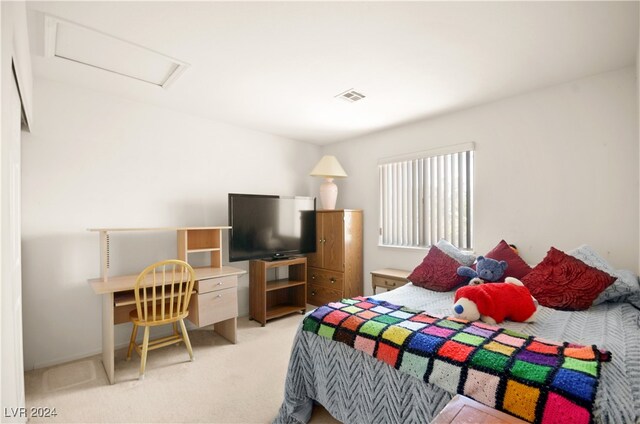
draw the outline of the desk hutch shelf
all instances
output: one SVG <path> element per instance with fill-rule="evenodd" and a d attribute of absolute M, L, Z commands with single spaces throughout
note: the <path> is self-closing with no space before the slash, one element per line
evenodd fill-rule
<path fill-rule="evenodd" d="M 222 265 L 221 254 L 222 236 L 220 227 L 214 227 L 210 228 L 186 228 L 177 230 L 178 240 L 178 258 L 188 263 L 189 254 L 195 253 L 210 252 L 210 262 L 212 267 L 219 267 Z"/>
<path fill-rule="evenodd" d="M 109 280 L 110 258 L 110 237 L 111 233 L 127 232 L 146 232 L 177 231 L 177 258 L 189 263 L 189 255 L 193 253 L 210 252 L 210 267 L 214 268 L 218 268 L 222 267 L 222 231 L 232 228 L 228 226 L 216 226 L 214 227 L 170 227 L 148 228 L 93 228 L 88 231 L 100 232 L 101 270 L 101 278 L 104 282 Z"/>

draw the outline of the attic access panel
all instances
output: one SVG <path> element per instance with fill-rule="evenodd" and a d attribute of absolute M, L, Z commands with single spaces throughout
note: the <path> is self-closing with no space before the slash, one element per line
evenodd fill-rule
<path fill-rule="evenodd" d="M 178 78 L 189 65 L 183 62 L 146 48 L 90 28 L 54 17 L 45 14 L 45 57 L 56 57 L 107 71 L 166 88 Z"/>

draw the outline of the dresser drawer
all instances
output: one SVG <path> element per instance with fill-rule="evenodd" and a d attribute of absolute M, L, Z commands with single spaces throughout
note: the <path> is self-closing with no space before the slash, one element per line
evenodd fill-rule
<path fill-rule="evenodd" d="M 344 274 L 339 272 L 327 271 L 327 270 L 309 267 L 307 274 L 307 282 L 311 284 L 315 284 L 326 288 L 332 290 L 336 290 L 342 292 L 344 284 Z"/>
<path fill-rule="evenodd" d="M 195 282 L 195 290 L 200 294 L 236 287 L 237 287 L 238 283 L 238 277 L 235 275 L 223 277 L 199 280 Z"/>
<path fill-rule="evenodd" d="M 391 290 L 404 285 L 408 282 L 408 277 L 411 273 L 411 271 L 390 268 L 378 269 L 380 270 L 371 271 L 373 293 L 376 294 L 376 288 L 379 287 Z"/>
<path fill-rule="evenodd" d="M 213 291 L 202 294 L 192 295 L 189 307 L 189 314 L 188 319 L 197 326 L 200 327 L 208 325 L 231 318 L 237 317 L 238 313 L 237 294 L 237 289 L 234 287 Z"/>
<path fill-rule="evenodd" d="M 307 303 L 318 306 L 331 302 L 338 301 L 343 297 L 341 291 L 329 289 L 322 285 L 314 284 L 307 284 Z"/>
<path fill-rule="evenodd" d="M 372 277 L 373 283 L 375 286 L 387 288 L 392 289 L 399 287 L 407 283 L 407 279 L 400 279 L 373 275 Z"/>

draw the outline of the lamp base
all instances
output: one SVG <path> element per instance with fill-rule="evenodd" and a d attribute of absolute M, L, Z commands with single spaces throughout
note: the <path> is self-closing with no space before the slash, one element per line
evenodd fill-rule
<path fill-rule="evenodd" d="M 333 178 L 325 178 L 325 182 L 322 183 L 320 187 L 320 196 L 322 208 L 328 210 L 334 210 L 336 203 L 337 199 L 338 189 L 335 183 L 333 183 Z"/>

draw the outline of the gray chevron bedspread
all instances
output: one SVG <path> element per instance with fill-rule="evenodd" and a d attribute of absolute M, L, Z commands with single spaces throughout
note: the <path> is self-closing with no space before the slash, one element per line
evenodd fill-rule
<path fill-rule="evenodd" d="M 342 343 L 332 341 L 299 328 L 294 342 L 286 380 L 284 401 L 274 423 L 305 423 L 309 420 L 314 401 L 323 405 L 332 416 L 344 423 L 427 423 L 453 398 L 453 394 L 394 369 L 385 363 Z M 588 345 L 593 344 L 612 352 L 613 359 L 603 367 L 594 408 L 595 421 L 603 423 L 640 423 L 640 312 L 627 303 L 604 303 L 585 311 L 575 312 L 559 311 L 542 307 L 535 323 L 522 323 L 504 322 L 501 326 L 520 332 L 550 339 Z M 374 296 L 378 299 L 439 315 L 450 315 L 453 302 L 453 293 L 437 293 L 417 287 L 409 283 L 401 288 Z"/>

